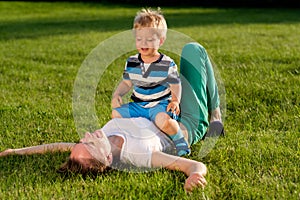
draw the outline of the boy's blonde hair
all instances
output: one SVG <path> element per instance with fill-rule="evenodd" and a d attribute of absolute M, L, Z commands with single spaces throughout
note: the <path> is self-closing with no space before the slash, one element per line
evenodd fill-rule
<path fill-rule="evenodd" d="M 157 33 L 159 37 L 161 37 L 166 38 L 167 28 L 167 24 L 165 19 L 162 13 L 160 8 L 159 8 L 155 11 L 149 8 L 145 8 L 138 12 L 134 20 L 133 28 L 135 29 L 148 28 L 152 28 L 157 29 Z"/>

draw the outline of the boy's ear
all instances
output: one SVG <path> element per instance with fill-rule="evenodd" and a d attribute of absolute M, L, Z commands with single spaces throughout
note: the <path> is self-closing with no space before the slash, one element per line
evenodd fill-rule
<path fill-rule="evenodd" d="M 165 41 L 166 38 L 165 37 L 161 37 L 160 40 L 160 41 L 159 45 L 162 46 Z"/>

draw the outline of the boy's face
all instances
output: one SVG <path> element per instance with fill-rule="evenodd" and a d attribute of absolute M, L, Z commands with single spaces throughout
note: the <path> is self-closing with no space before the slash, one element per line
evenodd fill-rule
<path fill-rule="evenodd" d="M 135 35 L 136 47 L 140 54 L 141 53 L 142 55 L 146 54 L 150 54 L 156 52 L 162 44 L 163 44 L 164 40 L 163 38 L 159 38 L 158 33 L 157 35 L 157 30 L 153 28 L 143 28 L 141 29 L 135 29 Z"/>

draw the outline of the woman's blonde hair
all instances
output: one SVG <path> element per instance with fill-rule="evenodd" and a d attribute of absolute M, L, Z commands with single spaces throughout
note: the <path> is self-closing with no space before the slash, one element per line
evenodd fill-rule
<path fill-rule="evenodd" d="M 153 10 L 150 8 L 145 8 L 139 11 L 134 19 L 133 28 L 135 29 L 148 28 L 152 28 L 157 29 L 158 36 L 161 37 L 166 37 L 167 29 L 167 24 L 165 19 L 162 13 L 160 8 L 156 9 L 158 10 Z"/>

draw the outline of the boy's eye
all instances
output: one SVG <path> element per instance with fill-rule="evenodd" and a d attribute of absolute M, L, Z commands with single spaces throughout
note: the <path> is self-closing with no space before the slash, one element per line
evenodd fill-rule
<path fill-rule="evenodd" d="M 152 37 L 151 39 L 147 39 L 148 42 L 152 42 L 153 41 Z"/>

